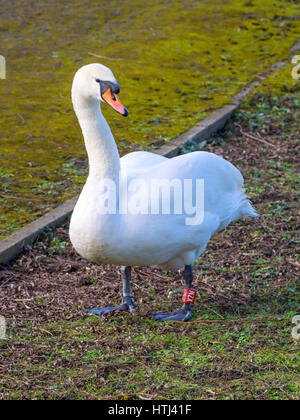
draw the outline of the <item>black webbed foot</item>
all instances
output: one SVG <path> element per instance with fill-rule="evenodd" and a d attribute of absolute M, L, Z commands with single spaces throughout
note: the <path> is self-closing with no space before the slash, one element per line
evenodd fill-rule
<path fill-rule="evenodd" d="M 123 303 L 120 305 L 101 308 L 93 308 L 84 310 L 83 312 L 87 313 L 91 313 L 97 315 L 105 315 L 111 312 L 122 311 L 130 312 L 134 312 L 137 305 L 135 303 L 132 299 L 131 297 L 127 296 L 123 298 Z"/>
<path fill-rule="evenodd" d="M 191 310 L 191 303 L 189 303 L 184 297 L 183 300 L 185 302 L 183 306 L 180 310 L 173 312 L 162 313 L 156 312 L 152 314 L 155 321 L 176 321 L 185 322 L 189 320 L 193 315 L 192 311 Z M 186 285 L 186 288 L 190 289 L 192 285 L 193 278 L 192 267 L 190 266 L 185 266 L 184 273 L 183 272 Z"/>
<path fill-rule="evenodd" d="M 184 322 L 189 320 L 193 315 L 191 310 L 182 309 L 174 312 L 163 313 L 155 312 L 152 314 L 155 321 L 179 321 Z"/>
<path fill-rule="evenodd" d="M 84 310 L 85 313 L 91 313 L 97 315 L 105 315 L 109 313 L 119 311 L 134 312 L 136 305 L 132 298 L 130 291 L 131 269 L 131 267 L 121 267 L 121 276 L 123 284 L 122 299 L 122 304 L 117 306 L 113 306 L 101 308 L 93 308 Z"/>

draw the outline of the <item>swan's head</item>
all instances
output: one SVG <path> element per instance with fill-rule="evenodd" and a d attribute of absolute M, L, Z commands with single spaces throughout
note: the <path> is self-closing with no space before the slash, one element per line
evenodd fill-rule
<path fill-rule="evenodd" d="M 87 65 L 79 69 L 75 75 L 73 82 L 72 93 L 73 97 L 77 93 L 89 100 L 96 100 L 107 103 L 115 110 L 124 116 L 128 116 L 128 111 L 122 104 L 118 96 L 120 89 L 119 85 L 114 76 L 111 70 L 102 64 L 95 63 L 93 64 Z"/>

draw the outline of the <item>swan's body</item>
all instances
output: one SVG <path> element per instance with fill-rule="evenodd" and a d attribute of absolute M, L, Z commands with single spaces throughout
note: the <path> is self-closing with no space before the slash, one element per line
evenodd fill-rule
<path fill-rule="evenodd" d="M 198 258 L 205 248 L 208 241 L 214 233 L 223 229 L 233 220 L 246 215 L 255 215 L 243 191 L 243 179 L 239 171 L 227 161 L 211 153 L 203 152 L 196 152 L 170 159 L 146 152 L 134 152 L 121 159 L 121 173 L 126 172 L 129 182 L 138 177 L 146 181 L 149 188 L 144 194 L 147 201 L 151 180 L 155 177 L 169 180 L 178 179 L 204 179 L 205 192 L 204 199 L 205 211 L 203 224 L 193 226 L 186 226 L 186 214 L 178 215 L 158 215 L 114 214 L 102 215 L 97 213 L 97 199 L 100 194 L 96 179 L 89 178 L 82 192 L 72 217 L 70 234 L 72 242 L 79 253 L 86 258 L 97 263 L 109 263 L 118 265 L 143 266 L 161 265 L 169 269 L 179 269 L 191 264 Z M 129 191 L 128 197 L 129 207 L 131 198 L 136 199 Z"/>
<path fill-rule="evenodd" d="M 240 171 L 227 161 L 217 155 L 206 152 L 195 152 L 169 159 L 153 153 L 143 152 L 134 152 L 120 158 L 113 136 L 99 106 L 99 99 L 90 87 L 90 93 L 86 85 L 94 83 L 95 78 L 117 84 L 110 70 L 98 64 L 83 67 L 78 71 L 74 79 L 72 94 L 74 108 L 82 129 L 89 158 L 90 172 L 72 216 L 70 227 L 70 238 L 76 250 L 84 257 L 93 262 L 130 266 L 159 265 L 169 269 L 178 269 L 192 265 L 204 250 L 210 238 L 217 232 L 224 229 L 230 222 L 245 216 L 256 217 L 257 215 L 246 196 L 243 187 L 244 181 Z M 151 214 L 151 182 L 158 179 L 163 179 L 171 182 L 175 179 L 181 181 L 183 185 L 185 179 L 193 179 L 193 194 L 195 194 L 196 179 L 204 179 L 204 218 L 201 224 L 187 225 L 186 221 L 189 216 L 184 209 L 181 214 Z M 123 195 L 128 194 L 128 209 L 137 199 L 135 191 L 125 191 L 124 182 L 119 180 L 127 180 L 127 185 L 136 180 L 142 179 L 145 187 L 140 191 L 139 200 L 149 204 L 147 214 L 122 214 L 118 207 Z M 105 192 L 102 182 L 108 178 L 116 185 L 116 214 L 103 214 L 101 201 Z M 171 204 L 174 204 L 174 193 L 171 193 Z"/>

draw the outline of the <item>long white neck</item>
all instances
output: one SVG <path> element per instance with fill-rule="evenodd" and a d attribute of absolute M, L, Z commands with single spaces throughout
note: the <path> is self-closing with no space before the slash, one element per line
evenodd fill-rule
<path fill-rule="evenodd" d="M 88 155 L 89 163 L 89 178 L 94 180 L 108 178 L 116 182 L 118 181 L 120 166 L 120 158 L 114 138 L 108 125 L 101 111 L 98 100 L 88 100 L 75 90 L 72 93 L 73 106 L 81 127 Z"/>

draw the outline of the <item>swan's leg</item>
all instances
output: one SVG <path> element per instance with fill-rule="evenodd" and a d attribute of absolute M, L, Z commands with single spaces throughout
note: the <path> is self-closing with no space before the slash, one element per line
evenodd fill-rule
<path fill-rule="evenodd" d="M 190 303 L 184 303 L 182 308 L 179 310 L 175 312 L 163 313 L 153 313 L 153 316 L 154 320 L 159 321 L 185 321 L 189 320 L 192 316 L 191 305 Z M 187 288 L 191 289 L 193 280 L 193 277 L 192 266 L 190 265 L 186 266 L 185 267 L 184 272 L 183 274 L 186 285 Z"/>
<path fill-rule="evenodd" d="M 92 313 L 96 315 L 104 315 L 111 312 L 117 311 L 121 311 L 134 312 L 136 305 L 132 298 L 130 290 L 131 270 L 130 266 L 127 267 L 123 266 L 121 268 L 121 276 L 123 284 L 122 295 L 122 304 L 118 306 L 115 306 L 103 308 L 98 308 L 88 309 L 83 312 Z"/>
<path fill-rule="evenodd" d="M 122 304 L 128 305 L 128 309 L 131 313 L 135 310 L 136 304 L 133 300 L 132 298 L 130 286 L 131 276 L 131 267 L 129 266 L 122 266 L 121 269 L 121 276 L 123 285 L 122 296 Z"/>

